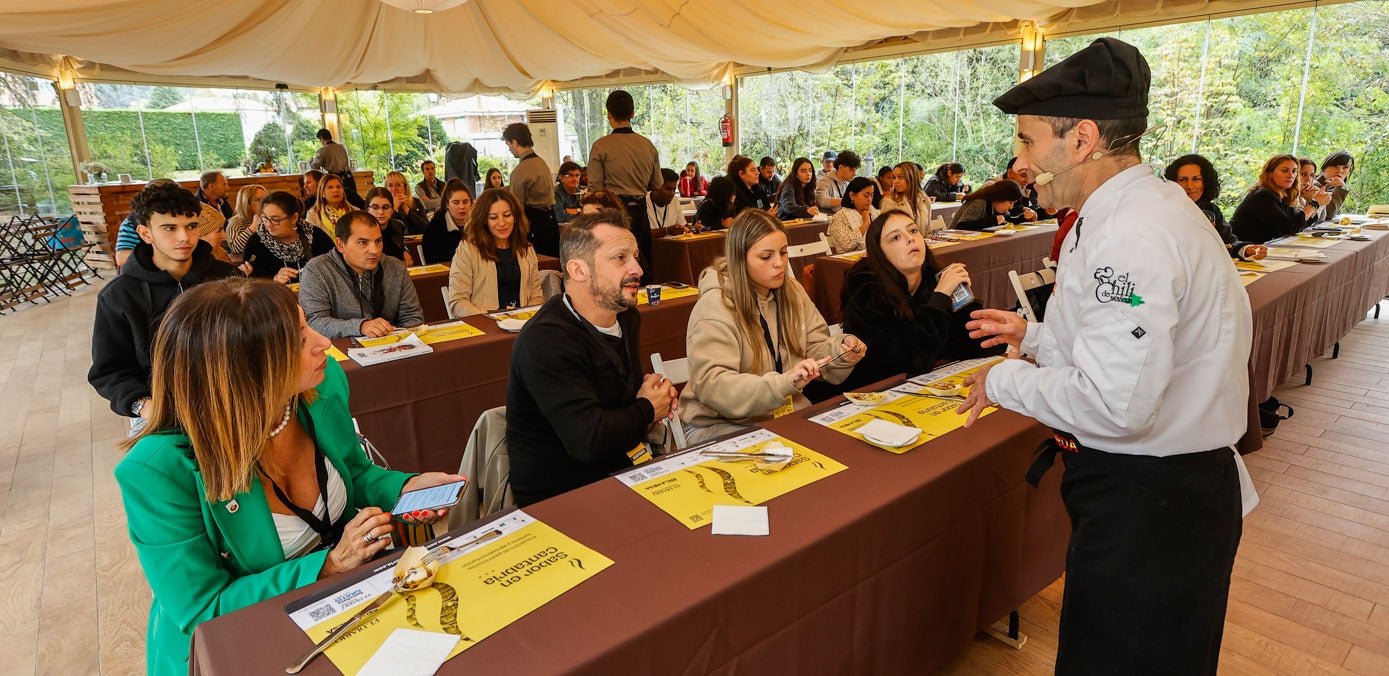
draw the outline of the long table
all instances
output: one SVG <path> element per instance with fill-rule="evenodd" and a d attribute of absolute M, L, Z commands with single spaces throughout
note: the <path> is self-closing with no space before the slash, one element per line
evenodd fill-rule
<path fill-rule="evenodd" d="M 1007 273 L 1013 269 L 1020 273 L 1033 272 L 1042 268 L 1042 259 L 1048 256 L 1057 226 L 1042 226 L 1035 229 L 1020 232 L 1010 237 L 995 237 L 959 243 L 931 250 L 940 266 L 958 262 L 965 264 L 971 277 L 973 292 L 986 307 L 1006 309 L 1014 306 L 1016 299 Z M 812 288 L 808 289 L 812 299 L 828 323 L 836 323 L 842 320 L 841 294 L 845 276 L 854 262 L 837 256 L 822 256 L 815 259 Z"/>
<path fill-rule="evenodd" d="M 361 430 L 383 454 L 392 468 L 405 471 L 457 471 L 465 444 L 475 422 L 483 411 L 505 404 L 511 350 L 516 335 L 501 330 L 493 320 L 481 315 L 464 319 L 469 324 L 483 331 L 485 335 L 436 344 L 431 354 L 363 368 L 351 360 L 342 362 L 351 389 L 349 407 Z M 643 369 L 650 372 L 649 355 L 658 351 L 666 358 L 684 358 L 686 328 L 696 297 L 668 300 L 657 306 L 639 305 L 642 319 L 640 349 Z M 350 347 L 350 339 L 336 339 L 333 343 L 344 351 Z"/>
<path fill-rule="evenodd" d="M 1250 424 L 1238 448 L 1246 454 L 1262 447 L 1256 405 L 1271 396 L 1275 388 L 1303 372 L 1305 365 L 1329 350 L 1358 323 L 1364 320 L 1366 313 L 1389 293 L 1389 232 L 1363 231 L 1373 239 L 1364 242 L 1342 241 L 1329 248 L 1317 249 L 1326 255 L 1326 263 L 1302 264 L 1267 274 L 1247 286 L 1253 318 L 1253 340 L 1250 359 Z"/>
<path fill-rule="evenodd" d="M 447 287 L 449 282 L 449 271 L 440 271 L 411 276 L 426 321 L 431 322 L 445 321 L 448 317 L 446 305 L 440 290 Z M 537 263 L 540 270 L 560 271 L 559 261 L 557 258 L 537 253 Z"/>
<path fill-rule="evenodd" d="M 652 241 L 652 264 L 654 279 L 659 282 L 682 282 L 686 284 L 695 285 L 701 272 L 717 258 L 724 255 L 726 236 L 724 232 L 716 232 L 660 238 Z M 803 245 L 819 241 L 819 235 L 826 232 L 829 221 L 821 221 L 786 226 L 789 245 Z"/>
<path fill-rule="evenodd" d="M 531 506 L 526 512 L 615 561 L 614 565 L 444 664 L 443 674 L 662 674 L 929 673 L 950 661 L 979 630 L 1004 616 L 1054 581 L 1062 572 L 1070 527 L 1057 492 L 1061 471 L 1049 472 L 1038 491 L 1022 482 L 1035 446 L 1047 431 L 1029 419 L 1004 411 L 989 416 L 973 429 L 956 431 L 903 455 L 893 455 L 792 414 L 767 424 L 767 428 L 848 465 L 846 470 L 769 502 L 770 537 L 713 537 L 707 529 L 691 531 L 612 478 Z M 284 613 L 284 605 L 335 581 L 327 580 L 200 624 L 194 632 L 190 665 L 192 674 L 277 673 L 312 644 Z M 330 662 L 320 657 L 304 674 L 336 674 Z"/>

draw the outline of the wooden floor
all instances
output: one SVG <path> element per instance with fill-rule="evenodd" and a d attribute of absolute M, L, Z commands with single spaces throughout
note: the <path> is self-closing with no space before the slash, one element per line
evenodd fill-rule
<path fill-rule="evenodd" d="M 124 514 L 112 471 L 120 455 L 113 446 L 127 427 L 86 384 L 96 289 L 88 287 L 69 299 L 0 317 L 0 647 L 0 674 L 140 674 L 150 593 L 125 531 Z M 1389 451 L 1383 442 L 1389 433 L 1389 317 L 1382 320 L 1366 320 L 1343 340 L 1339 360 L 1316 359 L 1314 386 L 1291 385 L 1280 388 L 1275 396 L 1297 408 L 1295 420 L 1283 423 L 1262 452 L 1245 457 L 1263 500 L 1246 521 L 1232 588 L 1221 668 L 1228 674 L 1389 673 Z M 949 674 L 1046 674 L 1053 669 L 1062 584 L 1059 580 L 1022 607 L 1023 630 L 1030 640 L 1018 651 L 981 635 L 945 671 Z"/>

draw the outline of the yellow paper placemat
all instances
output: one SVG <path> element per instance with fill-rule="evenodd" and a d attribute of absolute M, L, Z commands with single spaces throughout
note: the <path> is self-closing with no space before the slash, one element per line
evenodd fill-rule
<path fill-rule="evenodd" d="M 1261 273 L 1266 273 L 1273 272 L 1295 266 L 1298 262 L 1287 260 L 1275 260 L 1267 258 L 1261 261 L 1235 261 L 1236 268 L 1242 271 L 1247 271 Z"/>
<path fill-rule="evenodd" d="M 748 506 L 760 504 L 846 469 L 841 463 L 763 429 L 757 430 L 690 452 L 651 462 L 617 476 L 621 482 L 692 530 L 710 525 L 714 505 Z M 703 456 L 701 450 L 716 450 L 749 453 L 756 452 L 774 440 L 793 450 L 793 459 L 779 471 L 760 469 L 751 461 L 727 462 Z"/>
<path fill-rule="evenodd" d="M 416 276 L 433 273 L 446 272 L 450 270 L 449 266 L 441 264 L 433 264 L 429 265 L 406 268 L 410 276 Z"/>
<path fill-rule="evenodd" d="M 962 395 L 967 394 L 968 388 L 963 387 L 964 379 L 985 364 L 1002 360 L 995 358 L 986 358 L 957 363 L 912 379 L 888 392 L 889 400 L 871 408 L 848 404 L 809 419 L 882 449 L 899 454 L 905 453 L 933 439 L 962 427 L 968 415 L 954 412 L 962 402 L 925 396 L 922 387 L 925 383 L 952 382 L 957 384 Z M 876 443 L 865 438 L 857 430 L 875 419 L 923 430 L 917 440 L 901 447 L 892 447 Z M 982 413 L 981 417 L 991 414 L 995 409 L 989 408 Z"/>
<path fill-rule="evenodd" d="M 1280 243 L 1298 247 L 1313 248 L 1328 248 L 1334 246 L 1342 241 L 1337 239 L 1328 239 L 1324 237 L 1315 237 L 1306 233 L 1299 233 L 1296 238 Z"/>
<path fill-rule="evenodd" d="M 943 248 L 960 244 L 960 242 L 952 241 L 930 241 L 928 244 L 928 248 L 932 250 Z"/>
<path fill-rule="evenodd" d="M 533 317 L 538 312 L 539 306 L 514 310 L 489 313 L 486 316 L 497 321 L 502 321 L 508 319 L 515 319 L 524 321 Z"/>
<path fill-rule="evenodd" d="M 420 338 L 426 344 L 433 344 L 484 335 L 484 332 L 462 321 L 457 321 L 429 327 L 428 331 Z M 391 334 L 375 338 L 358 338 L 357 342 L 363 347 L 373 347 L 398 342 L 408 335 L 409 330 L 398 330 Z"/>
<path fill-rule="evenodd" d="M 1242 271 L 1240 274 L 1240 280 L 1243 286 L 1247 286 L 1251 284 L 1264 276 L 1264 274 L 1255 272 Z"/>
<path fill-rule="evenodd" d="M 699 295 L 698 289 L 693 287 L 675 288 L 663 286 L 660 295 L 661 300 L 664 301 Z M 638 291 L 637 303 L 641 305 L 648 304 L 648 295 L 646 289 L 643 288 Z"/>
<path fill-rule="evenodd" d="M 499 520 L 450 541 L 459 545 L 497 529 L 504 535 L 473 549 L 445 557 L 433 584 L 428 588 L 392 597 L 356 629 L 327 649 L 326 656 L 346 674 L 357 673 L 395 629 L 404 628 L 453 634 L 461 639 L 449 657 L 461 653 L 612 565 L 611 560 L 519 510 Z M 388 569 L 347 589 L 333 589 L 285 608 L 294 622 L 316 643 L 362 608 L 362 604 L 390 588 L 392 570 Z"/>
<path fill-rule="evenodd" d="M 689 233 L 665 238 L 667 239 L 680 240 L 684 241 L 702 239 L 721 236 L 724 234 L 723 231 L 713 231 L 715 232 L 693 233 Z"/>
<path fill-rule="evenodd" d="M 849 252 L 835 255 L 832 257 L 855 263 L 865 257 L 866 252 L 862 251 L 857 251 L 855 252 Z"/>
<path fill-rule="evenodd" d="M 346 361 L 350 358 L 346 354 L 336 346 L 331 346 L 326 352 L 332 358 L 339 362 Z"/>

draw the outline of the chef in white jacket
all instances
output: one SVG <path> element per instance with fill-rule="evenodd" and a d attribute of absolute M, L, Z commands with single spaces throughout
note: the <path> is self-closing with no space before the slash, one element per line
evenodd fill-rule
<path fill-rule="evenodd" d="M 967 409 L 971 422 L 986 405 L 997 405 L 1035 418 L 1055 431 L 1027 477 L 1034 487 L 1059 453 L 1065 463 L 1060 492 L 1072 523 L 1056 668 L 1057 673 L 1215 674 L 1232 570 L 1244 515 L 1258 500 L 1233 444 L 1244 434 L 1248 416 L 1248 362 L 1252 330 L 1248 298 L 1216 232 L 1179 187 L 1160 178 L 1139 156 L 1138 141 L 1147 128 L 1149 69 L 1140 52 L 1124 42 L 1105 37 L 993 101 L 1003 112 L 1016 115 L 1023 148 L 1014 167 L 1036 183 L 1041 206 L 1077 208 L 1080 218 L 1062 243 L 1056 286 L 1043 323 L 1029 323 L 1011 312 L 978 310 L 968 326 L 985 347 L 1007 343 L 1015 357 L 974 374 Z"/>

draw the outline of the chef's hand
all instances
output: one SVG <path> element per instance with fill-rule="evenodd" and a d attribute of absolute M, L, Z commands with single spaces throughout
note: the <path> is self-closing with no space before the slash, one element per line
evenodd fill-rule
<path fill-rule="evenodd" d="M 969 387 L 969 393 L 964 401 L 956 410 L 957 414 L 969 413 L 964 425 L 966 428 L 971 427 L 985 409 L 996 404 L 988 399 L 985 384 L 987 375 L 993 364 L 987 364 L 965 378 L 963 385 Z"/>
<path fill-rule="evenodd" d="M 1014 350 L 1020 350 L 1021 343 L 1026 333 L 1028 322 L 1016 313 L 993 309 L 982 309 L 971 312 L 971 320 L 965 326 L 970 331 L 969 336 L 974 339 L 984 339 L 981 343 L 981 347 L 988 348 L 1004 344 L 1008 345 Z"/>

